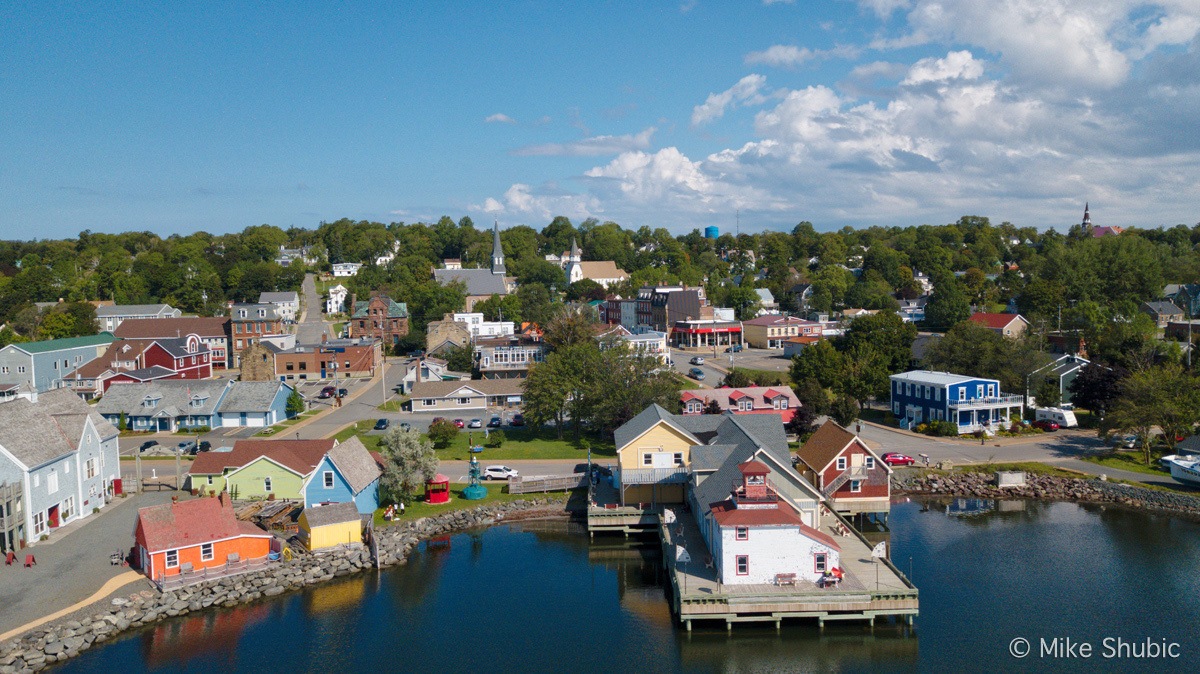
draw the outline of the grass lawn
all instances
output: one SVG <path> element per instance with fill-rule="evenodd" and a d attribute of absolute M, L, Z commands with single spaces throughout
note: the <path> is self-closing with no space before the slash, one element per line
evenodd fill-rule
<path fill-rule="evenodd" d="M 377 407 L 379 410 L 387 412 L 398 412 L 402 410 L 402 405 L 410 399 L 406 396 L 401 396 L 397 398 L 389 400 Z"/>
<path fill-rule="evenodd" d="M 1009 462 L 1005 463 L 971 464 L 959 466 L 949 471 L 934 469 L 923 469 L 928 472 L 942 475 L 946 475 L 958 472 L 974 472 L 989 473 L 997 471 L 1022 471 L 1027 473 L 1063 477 L 1091 477 L 1075 471 L 1065 470 L 1048 464 L 1036 462 Z"/>
<path fill-rule="evenodd" d="M 308 411 L 267 428 L 255 434 L 254 437 L 270 437 L 279 433 L 287 428 L 295 425 L 306 419 L 317 415 L 324 411 L 323 409 L 310 409 Z"/>
<path fill-rule="evenodd" d="M 680 390 L 698 389 L 702 386 L 697 382 L 676 372 L 671 373 L 672 378 L 677 384 Z"/>
<path fill-rule="evenodd" d="M 468 485 L 459 483 L 452 483 L 450 487 L 451 491 L 451 499 L 449 503 L 438 505 L 430 505 L 421 501 L 412 503 L 407 506 L 404 514 L 389 522 L 383 519 L 384 508 L 378 509 L 374 515 L 375 527 L 385 527 L 419 518 L 439 515 L 448 512 L 473 508 L 484 505 L 540 498 L 560 498 L 565 502 L 568 496 L 562 492 L 543 494 L 508 494 L 504 484 L 483 484 L 489 493 L 485 499 L 477 500 L 465 500 L 461 491 Z"/>
<path fill-rule="evenodd" d="M 485 448 L 482 454 L 478 455 L 481 461 L 528 459 L 532 460 L 555 459 L 574 459 L 585 461 L 587 457 L 587 450 L 574 445 L 570 431 L 566 431 L 562 440 L 557 439 L 555 431 L 548 428 L 537 431 L 527 429 L 504 429 L 506 440 L 501 448 Z M 462 429 L 448 447 L 435 450 L 440 460 L 470 460 L 468 439 L 472 437 L 476 445 L 484 442 L 483 429 Z M 357 434 L 368 450 L 377 450 L 383 438 L 383 434 L 366 434 L 375 424 L 370 420 L 362 420 L 341 430 L 333 436 L 341 442 Z M 615 449 L 611 440 L 590 436 L 585 436 L 591 444 L 593 458 L 615 458 Z"/>
<path fill-rule="evenodd" d="M 1145 465 L 1141 450 L 1113 452 L 1104 455 L 1083 457 L 1083 460 L 1110 468 L 1160 476 L 1169 476 L 1171 472 L 1161 467 L 1157 460 L 1164 454 L 1158 450 L 1152 450 L 1151 458 L 1154 464 L 1150 466 Z"/>

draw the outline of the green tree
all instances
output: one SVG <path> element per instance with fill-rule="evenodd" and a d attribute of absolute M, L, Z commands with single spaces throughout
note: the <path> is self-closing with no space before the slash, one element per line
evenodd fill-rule
<path fill-rule="evenodd" d="M 70 316 L 60 311 L 50 311 L 42 320 L 39 329 L 39 336 L 44 340 L 60 339 L 73 336 L 74 324 Z"/>
<path fill-rule="evenodd" d="M 298 390 L 293 389 L 287 398 L 285 411 L 288 418 L 291 418 L 303 413 L 305 410 L 305 400 Z"/>
<path fill-rule="evenodd" d="M 735 367 L 730 370 L 723 380 L 723 385 L 732 388 L 740 388 L 752 386 L 754 385 L 744 369 Z"/>
<path fill-rule="evenodd" d="M 1058 407 L 1061 402 L 1061 391 L 1056 377 L 1044 377 L 1038 384 L 1033 392 L 1037 406 L 1041 408 Z"/>
<path fill-rule="evenodd" d="M 468 373 L 472 371 L 474 367 L 474 352 L 472 347 L 468 345 L 458 347 L 449 347 L 443 354 L 447 362 L 447 367 L 452 371 L 457 372 Z"/>
<path fill-rule="evenodd" d="M 497 429 L 488 432 L 483 445 L 488 448 L 500 448 L 507 439 L 503 430 Z"/>
<path fill-rule="evenodd" d="M 545 341 L 555 349 L 561 348 L 586 342 L 594 342 L 596 319 L 594 311 L 586 305 L 557 305 L 553 314 L 543 326 Z"/>
<path fill-rule="evenodd" d="M 947 329 L 969 318 L 970 314 L 970 307 L 968 299 L 956 278 L 951 274 L 940 274 L 938 278 L 934 280 L 934 290 L 926 307 L 925 314 L 927 324 L 935 328 Z"/>
<path fill-rule="evenodd" d="M 1129 371 L 1119 366 L 1105 366 L 1098 363 L 1092 363 L 1082 368 L 1069 386 L 1073 405 L 1095 412 L 1103 419 L 1106 411 L 1111 408 L 1120 395 L 1122 381 L 1130 375 Z"/>
<path fill-rule="evenodd" d="M 605 287 L 591 279 L 584 278 L 569 285 L 565 297 L 567 301 L 574 302 L 580 301 L 585 302 L 605 298 L 606 292 Z"/>
<path fill-rule="evenodd" d="M 849 427 L 858 417 L 860 409 L 860 404 L 854 397 L 848 394 L 835 397 L 828 414 L 839 424 L 844 427 Z"/>
<path fill-rule="evenodd" d="M 459 434 L 459 428 L 451 421 L 445 419 L 441 419 L 431 424 L 428 430 L 428 436 L 432 441 L 434 446 L 438 448 L 445 448 L 449 446 Z"/>
<path fill-rule="evenodd" d="M 917 335 L 917 328 L 911 323 L 904 322 L 897 314 L 889 312 L 880 312 L 875 314 L 858 317 L 849 325 L 843 338 L 837 344 L 843 352 L 849 352 L 861 345 L 869 345 L 878 351 L 884 361 L 888 375 L 908 371 L 912 356 L 912 345 Z"/>
<path fill-rule="evenodd" d="M 392 428 L 384 437 L 381 446 L 385 460 L 385 464 L 380 484 L 382 499 L 400 503 L 412 502 L 428 480 L 432 479 L 437 473 L 439 462 L 432 442 L 421 438 L 417 431 Z M 451 428 L 457 433 L 457 428 L 450 424 Z"/>
<path fill-rule="evenodd" d="M 817 381 L 822 388 L 834 389 L 845 375 L 846 367 L 844 356 L 834 348 L 828 340 L 822 340 L 804 348 L 799 355 L 793 356 L 790 374 L 792 381 L 801 382 L 811 378 Z"/>

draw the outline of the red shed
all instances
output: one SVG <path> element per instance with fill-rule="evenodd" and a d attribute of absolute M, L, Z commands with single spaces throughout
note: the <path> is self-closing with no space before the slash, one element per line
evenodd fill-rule
<path fill-rule="evenodd" d="M 426 501 L 431 504 L 441 504 L 448 503 L 450 499 L 449 478 L 440 473 L 426 483 Z"/>

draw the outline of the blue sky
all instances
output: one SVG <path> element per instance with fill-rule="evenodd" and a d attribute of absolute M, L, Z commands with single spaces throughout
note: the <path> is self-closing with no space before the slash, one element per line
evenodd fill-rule
<path fill-rule="evenodd" d="M 712 224 L 731 230 L 739 210 L 742 230 L 787 229 L 806 219 L 824 230 L 848 226 L 941 224 L 970 213 L 1040 228 L 1077 223 L 1087 200 L 1097 224 L 1152 227 L 1200 221 L 1200 143 L 1195 110 L 1200 109 L 1200 4 L 1194 0 L 1006 0 L 858 0 L 746 2 L 220 3 L 3 3 L 0 17 L 0 238 L 66 237 L 82 231 L 228 232 L 256 224 L 311 227 L 340 217 L 405 222 L 469 215 L 478 223 L 545 225 L 554 215 L 615 221 L 627 227 L 665 227 L 677 233 Z"/>

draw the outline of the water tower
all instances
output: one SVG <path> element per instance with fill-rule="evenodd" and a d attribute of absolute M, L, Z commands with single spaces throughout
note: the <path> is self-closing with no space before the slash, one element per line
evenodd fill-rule
<path fill-rule="evenodd" d="M 719 236 L 719 228 L 716 226 L 706 226 L 704 233 L 704 237 L 707 239 L 717 239 Z"/>

